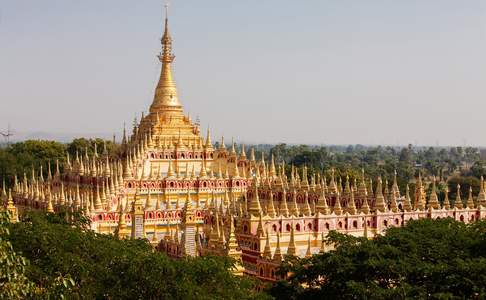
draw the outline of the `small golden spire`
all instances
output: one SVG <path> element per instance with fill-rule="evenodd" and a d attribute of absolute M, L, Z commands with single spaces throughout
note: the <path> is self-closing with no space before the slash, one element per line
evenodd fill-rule
<path fill-rule="evenodd" d="M 157 234 L 157 225 L 158 224 L 154 223 L 153 228 L 153 233 L 151 241 L 154 245 L 156 245 L 158 241 Z"/>
<path fill-rule="evenodd" d="M 205 167 L 206 162 L 203 158 L 203 162 L 202 162 L 200 171 L 199 176 L 201 178 L 205 178 L 207 177 L 206 166 Z"/>
<path fill-rule="evenodd" d="M 363 198 L 363 202 L 361 206 L 360 211 L 365 214 L 369 214 L 370 213 L 370 209 L 367 198 Z"/>
<path fill-rule="evenodd" d="M 0 200 L 2 200 L 1 203 L 5 202 L 7 201 L 7 197 L 6 186 L 5 179 L 4 177 L 3 182 L 2 191 L 0 196 Z"/>
<path fill-rule="evenodd" d="M 327 201 L 325 195 L 325 191 L 326 190 L 322 189 L 321 195 L 318 200 L 316 206 L 317 212 L 319 212 L 325 215 L 329 214 L 330 212 L 329 205 L 328 207 Z"/>
<path fill-rule="evenodd" d="M 311 244 L 310 235 L 308 238 L 307 248 L 305 256 L 306 258 L 310 258 L 312 255 L 311 248 Z"/>
<path fill-rule="evenodd" d="M 151 200 L 151 192 L 149 187 L 148 189 L 147 197 L 146 199 L 145 206 L 145 210 L 150 210 L 152 209 Z"/>
<path fill-rule="evenodd" d="M 264 235 L 264 228 L 262 219 L 262 215 L 260 215 L 259 218 L 259 220 L 257 228 L 257 236 L 259 237 L 263 237 Z"/>
<path fill-rule="evenodd" d="M 486 196 L 485 185 L 484 178 L 485 177 L 481 176 L 480 185 L 480 191 L 478 197 L 478 206 L 486 206 Z"/>
<path fill-rule="evenodd" d="M 52 197 L 50 189 L 48 189 L 47 196 L 47 212 L 49 213 L 53 213 L 54 211 L 53 205 L 52 202 Z M 10 194 L 10 189 L 9 192 Z"/>
<path fill-rule="evenodd" d="M 258 190 L 256 182 L 256 180 L 254 180 L 253 183 L 253 194 L 249 209 L 249 213 L 256 216 L 261 215 L 261 207 L 258 194 Z"/>
<path fill-rule="evenodd" d="M 438 196 L 436 190 L 437 190 L 436 185 L 436 180 L 434 175 L 432 186 L 432 189 L 429 201 L 429 208 L 438 209 L 439 209 L 439 203 Z"/>
<path fill-rule="evenodd" d="M 115 234 L 115 235 L 118 239 L 126 237 L 125 236 L 126 225 L 125 218 L 125 214 L 123 211 L 122 207 L 120 205 L 120 209 L 118 213 L 118 221 L 117 228 Z"/>
<path fill-rule="evenodd" d="M 266 259 L 271 259 L 271 249 L 270 247 L 269 234 L 267 229 L 266 234 L 266 241 L 264 251 L 262 256 Z"/>
<path fill-rule="evenodd" d="M 276 176 L 276 170 L 274 156 L 272 152 L 271 158 L 271 162 L 270 167 L 269 176 L 273 178 Z"/>
<path fill-rule="evenodd" d="M 469 193 L 466 205 L 468 207 L 466 208 L 472 209 L 474 208 L 474 204 L 472 188 L 470 185 Z"/>
<path fill-rule="evenodd" d="M 273 193 L 270 189 L 269 196 L 267 213 L 270 217 L 275 218 L 276 216 L 276 212 L 273 201 Z"/>
<path fill-rule="evenodd" d="M 17 208 L 14 204 L 14 201 L 13 201 L 11 189 L 9 189 L 8 194 L 6 209 L 10 213 L 9 218 L 9 219 L 11 223 L 16 223 L 18 220 L 18 215 Z"/>
<path fill-rule="evenodd" d="M 340 201 L 340 195 L 339 191 L 336 195 L 336 197 L 335 204 L 333 208 L 333 212 L 337 215 L 341 215 L 342 213 L 342 209 Z"/>
<path fill-rule="evenodd" d="M 286 190 L 284 188 L 282 192 L 282 197 L 279 210 L 279 214 L 282 216 L 287 217 L 289 216 L 289 212 L 287 204 L 286 194 Z"/>
<path fill-rule="evenodd" d="M 167 174 L 167 178 L 172 178 L 174 177 L 174 173 L 172 169 L 172 159 L 169 159 L 168 169 Z"/>
<path fill-rule="evenodd" d="M 320 252 L 323 253 L 324 253 L 326 249 L 325 245 L 326 247 L 326 239 L 324 235 L 324 232 L 322 232 L 321 237 L 321 243 Z"/>
<path fill-rule="evenodd" d="M 100 196 L 99 185 L 96 185 L 96 190 L 95 201 L 94 203 L 95 207 L 93 207 L 97 210 L 100 210 L 102 208 L 102 204 Z"/>
<path fill-rule="evenodd" d="M 232 137 L 231 148 L 230 153 L 234 155 L 236 155 L 235 143 L 233 138 Z"/>
<path fill-rule="evenodd" d="M 412 210 L 411 200 L 410 195 L 410 188 L 408 184 L 407 183 L 406 189 L 406 193 L 404 201 L 403 206 L 404 211 L 408 212 Z"/>
<path fill-rule="evenodd" d="M 394 174 L 392 189 L 392 193 L 394 193 L 396 199 L 400 198 L 400 193 L 397 181 L 397 172 L 395 169 Z"/>
<path fill-rule="evenodd" d="M 350 187 L 350 198 L 347 204 L 347 212 L 351 215 L 355 215 L 357 212 L 355 203 L 354 188 L 352 187 Z"/>
<path fill-rule="evenodd" d="M 205 143 L 205 148 L 208 149 L 212 149 L 212 144 L 210 136 L 210 128 L 208 127 L 207 131 L 207 135 Z"/>
<path fill-rule="evenodd" d="M 380 176 L 378 179 L 377 189 L 376 187 L 376 199 L 374 207 L 374 209 L 379 211 L 384 212 L 386 209 L 385 201 L 382 190 L 382 180 Z"/>
<path fill-rule="evenodd" d="M 449 197 L 449 189 L 447 184 L 446 183 L 445 190 L 445 198 L 443 204 L 444 209 L 449 210 L 451 207 L 451 205 Z"/>
<path fill-rule="evenodd" d="M 219 149 L 221 150 L 225 150 L 226 148 L 224 138 L 224 136 L 222 136 L 221 139 L 221 141 Z"/>
<path fill-rule="evenodd" d="M 241 146 L 240 160 L 246 160 L 246 155 L 245 146 L 243 143 Z"/>
<path fill-rule="evenodd" d="M 239 178 L 240 177 L 238 165 L 238 160 L 237 156 L 235 156 L 235 160 L 232 172 L 233 173 L 233 177 L 235 178 Z"/>
<path fill-rule="evenodd" d="M 281 263 L 282 259 L 283 259 L 280 246 L 280 235 L 278 231 L 277 230 L 276 238 L 277 236 L 276 249 L 274 253 L 273 260 L 278 263 Z"/>
<path fill-rule="evenodd" d="M 290 214 L 294 216 L 299 216 L 300 212 L 299 213 L 299 208 L 297 202 L 297 193 L 295 189 L 292 192 L 292 199 L 290 211 Z"/>
<path fill-rule="evenodd" d="M 454 204 L 456 208 L 461 209 L 463 209 L 463 205 L 461 197 L 461 188 L 460 184 L 457 184 L 457 190 L 455 202 Z"/>
<path fill-rule="evenodd" d="M 309 196 L 307 191 L 304 191 L 304 199 L 303 210 L 302 214 L 306 216 L 311 216 L 312 214 L 312 210 L 309 201 Z"/>
<path fill-rule="evenodd" d="M 297 248 L 296 250 L 294 227 L 293 218 L 292 220 L 291 227 L 290 238 L 288 247 L 287 251 L 287 255 L 291 256 L 295 256 Z"/>

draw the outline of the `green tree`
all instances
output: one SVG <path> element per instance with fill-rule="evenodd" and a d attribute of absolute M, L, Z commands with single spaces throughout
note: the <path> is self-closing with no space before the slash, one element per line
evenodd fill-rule
<path fill-rule="evenodd" d="M 383 235 L 371 240 L 349 236 L 334 232 L 328 234 L 328 241 L 336 246 L 335 250 L 305 259 L 289 261 L 281 269 L 282 274 L 291 274 L 288 280 L 279 282 L 271 290 L 271 294 L 279 299 L 310 299 L 314 298 L 339 299 L 480 299 L 486 298 L 486 222 L 484 221 L 468 225 L 449 219 L 435 220 L 426 219 L 418 221 L 412 221 L 402 228 L 391 228 Z"/>
<path fill-rule="evenodd" d="M 119 146 L 111 141 L 105 140 L 98 138 L 92 139 L 80 138 L 76 138 L 70 143 L 65 146 L 69 154 L 74 157 L 77 153 L 80 155 L 84 155 L 88 150 L 88 155 L 91 156 L 94 154 L 94 149 L 96 144 L 96 149 L 98 154 L 100 155 L 103 153 L 105 145 L 108 153 L 112 154 L 116 152 Z"/>
<path fill-rule="evenodd" d="M 73 280 L 73 285 L 62 292 L 69 299 L 85 298 L 90 299 L 253 299 L 267 297 L 255 291 L 253 281 L 247 278 L 234 276 L 229 270 L 233 262 L 228 259 L 217 257 L 190 258 L 179 260 L 174 260 L 159 252 L 155 252 L 146 240 L 119 240 L 110 235 L 97 234 L 86 228 L 86 222 L 78 219 L 80 217 L 61 214 L 49 214 L 31 213 L 24 221 L 11 226 L 11 241 L 15 251 L 21 251 L 32 262 L 27 268 L 27 276 L 38 286 L 48 286 L 52 294 L 56 289 L 53 283 Z"/>
<path fill-rule="evenodd" d="M 34 286 L 32 282 L 26 277 L 25 272 L 28 261 L 16 252 L 14 250 L 9 240 L 9 231 L 8 226 L 9 222 L 8 213 L 5 211 L 0 211 L 0 299 L 22 299 L 33 294 Z"/>
<path fill-rule="evenodd" d="M 30 170 L 34 167 L 38 170 L 43 166 L 43 175 L 47 176 L 48 163 L 53 170 L 56 160 L 59 160 L 61 163 L 64 159 L 65 148 L 63 144 L 55 141 L 29 140 L 27 141 L 15 143 L 7 147 L 0 150 L 0 180 L 6 180 L 7 184 L 12 185 L 15 174 L 20 175 L 24 173 L 30 174 Z"/>

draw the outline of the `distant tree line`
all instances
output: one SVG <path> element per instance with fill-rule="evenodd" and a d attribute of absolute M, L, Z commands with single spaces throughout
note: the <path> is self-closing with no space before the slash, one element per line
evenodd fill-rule
<path fill-rule="evenodd" d="M 7 185 L 12 186 L 15 174 L 20 178 L 25 173 L 30 178 L 33 166 L 38 173 L 42 165 L 43 171 L 43 176 L 47 176 L 48 166 L 54 171 L 55 169 L 56 161 L 60 161 L 61 169 L 66 160 L 67 152 L 70 156 L 72 162 L 77 155 L 84 156 L 87 150 L 89 156 L 93 154 L 96 145 L 97 152 L 100 154 L 104 151 L 105 144 L 108 152 L 113 153 L 119 146 L 111 141 L 97 138 L 93 139 L 78 138 L 67 144 L 54 141 L 38 140 L 30 140 L 14 143 L 0 149 L 0 181 L 5 181 Z"/>

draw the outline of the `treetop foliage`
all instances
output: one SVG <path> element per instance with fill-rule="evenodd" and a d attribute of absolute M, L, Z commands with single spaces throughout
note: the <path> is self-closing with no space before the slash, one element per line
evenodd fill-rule
<path fill-rule="evenodd" d="M 272 295 L 279 299 L 304 299 L 317 298 L 340 299 L 466 299 L 486 297 L 486 220 L 468 225 L 449 219 L 436 220 L 424 219 L 419 221 L 412 221 L 402 228 L 390 228 L 384 235 L 371 240 L 349 236 L 335 232 L 329 233 L 328 242 L 335 245 L 335 250 L 314 256 L 308 259 L 293 259 L 282 266 L 281 273 L 292 274 L 288 281 L 280 281 L 271 291 Z"/>
<path fill-rule="evenodd" d="M 22 222 L 10 225 L 11 233 L 9 238 L 16 252 L 21 252 L 30 262 L 26 269 L 26 277 L 39 287 L 50 286 L 60 277 L 72 280 L 73 285 L 61 291 L 65 297 L 71 299 L 85 298 L 92 299 L 263 299 L 267 296 L 254 291 L 254 282 L 249 279 L 235 276 L 230 272 L 233 261 L 220 257 L 203 257 L 174 260 L 159 252 L 155 252 L 146 240 L 119 240 L 111 235 L 98 234 L 86 229 L 84 221 L 71 216 L 56 214 L 31 213 Z"/>

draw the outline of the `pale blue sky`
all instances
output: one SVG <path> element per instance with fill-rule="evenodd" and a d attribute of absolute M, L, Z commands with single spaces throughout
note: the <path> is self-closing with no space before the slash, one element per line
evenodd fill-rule
<path fill-rule="evenodd" d="M 194 118 L 199 115 L 203 129 L 209 124 L 215 134 L 246 142 L 402 144 L 486 145 L 485 123 L 486 111 L 486 0 L 451 0 L 325 0 L 305 1 L 267 0 L 227 1 L 172 1 L 170 10 L 170 23 L 176 57 L 174 73 L 182 103 Z M 0 0 L 0 129 L 6 128 L 8 123 L 17 131 L 44 131 L 58 133 L 110 133 L 121 129 L 123 122 L 131 123 L 135 113 L 149 108 L 160 67 L 156 56 L 160 48 L 163 2 L 153 0 Z"/>

